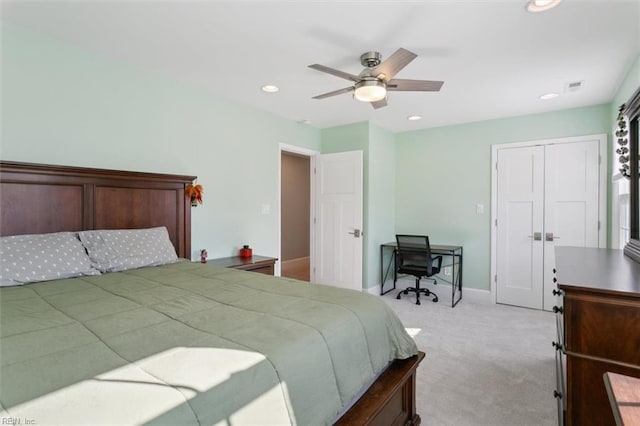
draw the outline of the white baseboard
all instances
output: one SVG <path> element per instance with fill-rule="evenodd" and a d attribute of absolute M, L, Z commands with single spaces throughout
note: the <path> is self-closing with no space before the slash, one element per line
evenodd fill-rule
<path fill-rule="evenodd" d="M 481 304 L 493 304 L 490 290 L 485 290 L 466 287 L 463 286 L 462 293 L 462 301 Z M 421 281 L 421 286 L 437 293 L 440 301 L 448 300 L 450 304 L 451 288 L 451 284 L 440 282 L 436 285 L 433 285 L 431 280 L 427 279 Z M 404 288 L 415 285 L 415 279 L 408 277 L 403 277 L 398 279 L 395 291 L 399 291 Z M 364 291 L 374 295 L 380 295 L 380 284 L 363 290 Z M 387 282 L 385 288 L 388 289 L 392 287 L 392 282 Z"/>

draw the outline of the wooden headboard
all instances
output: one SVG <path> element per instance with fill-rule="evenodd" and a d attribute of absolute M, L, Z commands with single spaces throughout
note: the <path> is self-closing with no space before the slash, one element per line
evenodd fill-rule
<path fill-rule="evenodd" d="M 191 258 L 191 211 L 190 200 L 185 191 L 186 186 L 194 181 L 195 176 L 185 176 L 37 164 L 0 161 L 0 236 L 24 234 L 101 229 L 130 229 L 166 226 L 171 240 L 179 257 Z"/>

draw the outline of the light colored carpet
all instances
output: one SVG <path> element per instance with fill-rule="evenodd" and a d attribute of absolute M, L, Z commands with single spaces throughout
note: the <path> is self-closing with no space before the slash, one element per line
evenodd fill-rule
<path fill-rule="evenodd" d="M 420 329 L 415 338 L 420 350 L 427 354 L 418 370 L 417 383 L 417 409 L 424 425 L 477 425 L 482 426 L 557 425 L 557 407 L 553 392 L 555 388 L 555 362 L 552 344 L 556 334 L 554 313 L 502 305 L 476 304 L 462 300 L 454 309 L 448 304 L 450 297 L 443 287 L 439 292 L 440 300 L 437 304 L 425 298 L 420 306 L 415 305 L 415 296 L 405 296 L 400 300 L 395 300 L 396 290 L 381 297 L 396 311 L 407 329 Z"/>

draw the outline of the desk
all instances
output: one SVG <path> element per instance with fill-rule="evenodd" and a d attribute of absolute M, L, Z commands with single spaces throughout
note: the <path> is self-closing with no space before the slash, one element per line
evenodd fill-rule
<path fill-rule="evenodd" d="M 437 275 L 438 281 L 443 281 L 450 284 L 452 288 L 452 292 L 451 307 L 455 307 L 462 298 L 462 280 L 463 258 L 463 247 L 459 246 L 432 244 L 430 246 L 432 255 L 436 256 L 451 257 L 451 263 L 444 262 L 441 271 L 442 273 Z M 381 296 L 396 289 L 395 282 L 392 288 L 385 291 L 384 286 L 389 276 L 390 270 L 395 274 L 396 266 L 395 264 L 396 260 L 397 242 L 389 242 L 380 245 L 380 268 Z M 445 267 L 452 267 L 452 273 L 450 280 L 443 274 Z M 385 252 L 391 252 L 385 268 Z"/>

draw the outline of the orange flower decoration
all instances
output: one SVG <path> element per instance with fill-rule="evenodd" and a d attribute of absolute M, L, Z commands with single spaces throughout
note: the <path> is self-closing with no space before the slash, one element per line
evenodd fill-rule
<path fill-rule="evenodd" d="M 186 189 L 186 192 L 188 196 L 189 196 L 191 200 L 192 206 L 197 206 L 197 204 L 202 204 L 203 200 L 203 189 L 202 185 L 198 184 L 194 185 L 188 185 Z"/>

